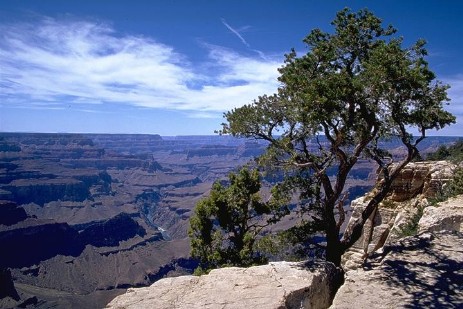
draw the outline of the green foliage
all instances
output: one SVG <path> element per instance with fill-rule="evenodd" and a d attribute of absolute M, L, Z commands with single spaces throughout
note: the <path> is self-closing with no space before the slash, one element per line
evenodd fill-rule
<path fill-rule="evenodd" d="M 258 240 L 256 244 L 256 248 L 260 251 L 263 256 L 270 260 L 298 261 L 306 259 L 307 257 L 301 249 L 301 243 L 294 242 L 294 239 L 291 234 L 287 231 L 283 231 L 273 234 L 268 234 Z"/>
<path fill-rule="evenodd" d="M 221 266 L 247 266 L 264 263 L 265 259 L 255 248 L 256 238 L 263 228 L 277 221 L 279 217 L 288 213 L 288 208 L 279 206 L 287 204 L 288 200 L 280 199 L 277 193 L 267 202 L 262 201 L 259 194 L 261 183 L 258 171 L 243 168 L 237 173 L 229 173 L 229 184 L 225 186 L 219 182 L 214 183 L 209 196 L 198 203 L 190 220 L 190 226 L 189 233 L 191 245 L 191 256 L 200 260 L 200 267 L 196 273 L 202 273 Z"/>
<path fill-rule="evenodd" d="M 266 140 L 269 144 L 266 153 L 258 160 L 261 164 L 285 171 L 286 179 L 281 189 L 285 192 L 299 193 L 302 207 L 310 214 L 316 227 L 323 229 L 327 244 L 327 259 L 339 265 L 341 254 L 359 238 L 361 229 L 368 217 L 388 193 L 393 179 L 405 165 L 418 155 L 417 145 L 424 139 L 428 130 L 441 128 L 455 122 L 455 117 L 442 107 L 448 101 L 447 92 L 448 87 L 436 80 L 425 59 L 427 52 L 421 39 L 409 48 L 402 47 L 403 39 L 394 35 L 396 31 L 391 25 L 383 29 L 381 20 L 367 10 L 356 12 L 345 9 L 338 13 L 332 24 L 335 30 L 327 33 L 319 29 L 312 30 L 304 40 L 308 53 L 299 57 L 293 49 L 287 56 L 283 67 L 279 69 L 281 85 L 276 94 L 259 96 L 254 102 L 225 113 L 226 120 L 220 133 Z M 360 158 L 374 160 L 378 165 L 384 179 L 378 186 L 374 196 L 354 228 L 340 239 L 339 234 L 344 218 L 342 207 L 346 197 L 344 187 L 352 168 Z M 379 139 L 397 137 L 408 151 L 392 171 L 388 168 L 393 158 L 380 146 Z M 328 178 L 327 169 L 337 169 L 336 178 Z M 420 132 L 418 138 L 413 136 L 412 131 Z"/>
<path fill-rule="evenodd" d="M 442 160 L 447 160 L 457 162 L 462 162 L 463 160 L 463 140 L 459 140 L 450 146 L 442 145 L 438 148 L 436 152 L 432 153 L 427 156 L 427 160 L 435 161 Z"/>
<path fill-rule="evenodd" d="M 463 194 L 463 168 L 457 168 L 450 182 L 445 185 L 443 189 L 444 189 L 444 194 L 450 198 L 451 197 L 455 197 L 455 196 Z"/>

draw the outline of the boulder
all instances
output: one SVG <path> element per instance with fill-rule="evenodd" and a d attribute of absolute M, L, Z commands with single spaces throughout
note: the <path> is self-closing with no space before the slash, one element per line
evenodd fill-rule
<path fill-rule="evenodd" d="M 106 308 L 155 308 L 160 309 L 175 308 L 179 309 L 204 308 L 301 308 L 327 308 L 337 288 L 342 282 L 342 271 L 331 264 L 326 264 L 317 268 L 309 268 L 305 263 L 285 262 L 275 262 L 267 265 L 242 268 L 232 267 L 213 270 L 207 275 L 199 276 L 184 276 L 159 280 L 149 287 L 128 289 L 127 293 L 117 297 L 108 304 Z"/>
<path fill-rule="evenodd" d="M 369 260 L 362 268 L 351 270 L 346 273 L 345 283 L 338 291 L 330 308 L 355 308 L 359 309 L 382 308 L 463 308 L 463 252 L 463 233 L 445 231 L 432 234 L 428 233 L 406 238 L 384 248 L 383 253 Z"/>
<path fill-rule="evenodd" d="M 430 232 L 443 230 L 463 232 L 463 196 L 460 196 L 453 198 L 441 203 L 439 203 L 437 207 L 432 206 L 424 208 L 423 215 L 419 222 L 419 232 Z"/>

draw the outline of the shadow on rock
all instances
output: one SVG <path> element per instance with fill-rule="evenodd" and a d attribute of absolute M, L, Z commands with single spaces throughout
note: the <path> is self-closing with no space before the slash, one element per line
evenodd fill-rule
<path fill-rule="evenodd" d="M 457 244 L 448 241 L 448 235 L 456 236 L 460 239 L 463 239 L 463 234 L 458 232 L 449 232 L 435 235 L 425 234 L 418 237 L 403 240 L 400 245 L 388 248 L 389 256 L 383 260 L 381 269 L 387 277 L 386 284 L 395 288 L 399 287 L 411 297 L 411 302 L 404 304 L 404 308 L 463 308 L 463 302 L 462 298 L 463 292 L 463 249 Z"/>

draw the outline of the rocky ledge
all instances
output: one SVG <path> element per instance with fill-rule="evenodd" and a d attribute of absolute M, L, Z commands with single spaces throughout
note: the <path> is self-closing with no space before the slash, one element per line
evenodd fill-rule
<path fill-rule="evenodd" d="M 418 227 L 421 234 L 404 238 L 387 245 L 366 261 L 361 268 L 354 269 L 346 272 L 345 283 L 338 291 L 333 302 L 332 308 L 372 308 L 373 303 L 375 308 L 463 308 L 463 232 L 463 195 L 431 207 L 425 208 Z"/>
<path fill-rule="evenodd" d="M 180 309 L 203 308 L 227 308 L 231 309 L 252 308 L 327 308 L 335 292 L 342 281 L 342 271 L 330 264 L 313 268 L 303 263 L 287 262 L 275 262 L 267 265 L 244 268 L 231 267 L 213 270 L 207 275 L 199 276 L 185 276 L 173 278 L 166 278 L 158 281 L 149 287 L 143 288 L 132 288 L 109 303 L 106 308 L 155 308 L 160 309 L 175 308 Z"/>
<path fill-rule="evenodd" d="M 346 273 L 345 283 L 337 293 L 331 308 L 356 308 L 360 309 L 381 308 L 463 308 L 463 288 L 461 284 L 463 280 L 463 234 L 459 232 L 447 232 L 426 233 L 402 239 L 394 245 L 386 247 L 383 253 L 367 261 L 362 269 L 351 270 Z"/>
<path fill-rule="evenodd" d="M 463 196 L 457 196 L 459 197 L 452 198 L 445 202 L 441 203 L 436 206 L 430 206 L 425 208 L 419 222 L 419 232 L 430 232 L 446 230 L 447 231 L 454 231 L 463 232 Z"/>

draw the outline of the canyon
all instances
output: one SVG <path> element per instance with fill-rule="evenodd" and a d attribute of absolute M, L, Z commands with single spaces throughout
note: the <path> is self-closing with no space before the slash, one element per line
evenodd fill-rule
<path fill-rule="evenodd" d="M 196 265 L 189 258 L 189 244 L 187 230 L 189 214 L 199 199 L 207 193 L 212 183 L 263 150 L 264 145 L 224 138 L 219 140 L 209 137 L 182 137 L 162 138 L 156 135 L 137 135 L 25 134 L 1 133 L 0 138 L 0 246 L 2 250 L 0 257 L 0 268 L 9 272 L 17 291 L 15 306 L 30 302 L 40 307 L 75 307 L 100 308 L 112 298 L 129 287 L 147 285 L 167 275 L 190 273 Z"/>
<path fill-rule="evenodd" d="M 192 136 L 162 137 L 157 135 L 61 134 L 0 133 L 0 249 L 0 285 L 7 295 L 0 298 L 0 308 L 32 305 L 42 308 L 60 307 L 73 308 L 101 308 L 116 296 L 125 292 L 127 288 L 148 286 L 160 279 L 166 277 L 190 274 L 197 264 L 189 258 L 189 241 L 187 237 L 188 220 L 196 203 L 207 194 L 214 181 L 225 178 L 228 173 L 249 162 L 264 151 L 266 144 L 258 141 L 237 139 L 227 136 Z M 375 165 L 364 160 L 354 170 L 348 183 L 349 200 L 353 200 L 371 188 L 375 179 Z M 428 138 L 423 145 L 423 152 L 435 150 L 439 145 L 452 142 L 457 138 Z M 387 142 L 392 154 L 401 154 L 400 145 L 394 142 Z M 287 219 L 285 224 L 297 222 L 296 216 Z"/>

